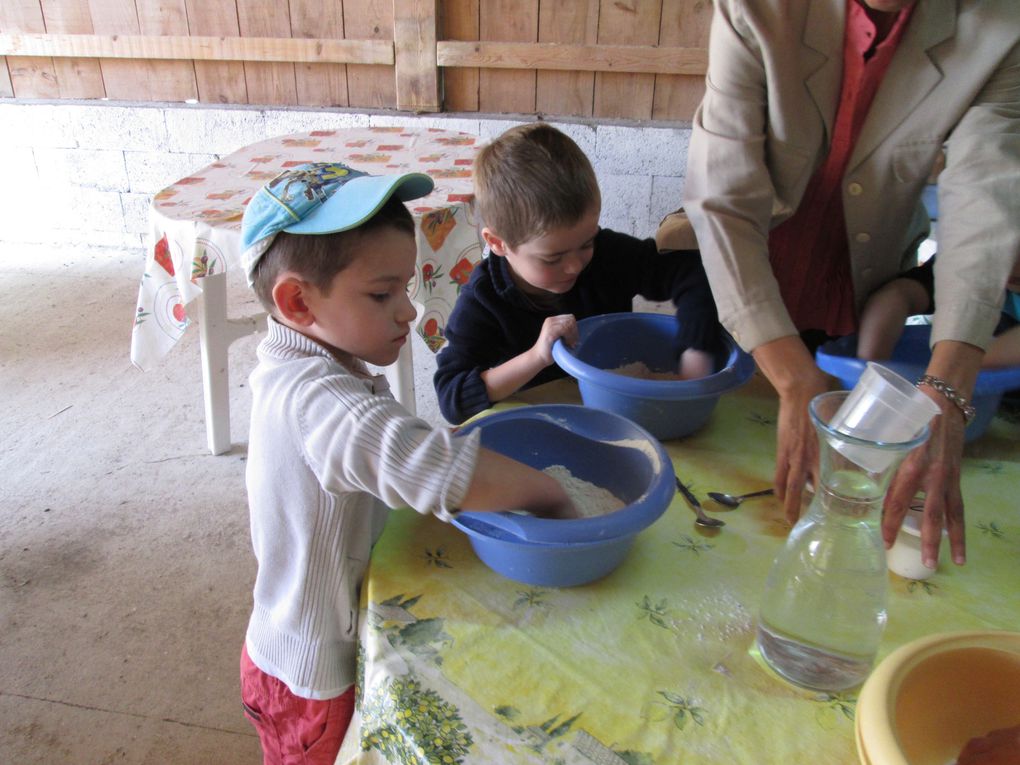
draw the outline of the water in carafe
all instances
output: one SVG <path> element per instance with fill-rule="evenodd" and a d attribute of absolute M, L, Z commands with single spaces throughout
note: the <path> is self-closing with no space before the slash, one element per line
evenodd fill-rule
<path fill-rule="evenodd" d="M 768 577 L 759 614 L 757 645 L 764 660 L 785 679 L 804 687 L 832 692 L 860 685 L 871 670 L 886 621 L 887 564 L 880 528 L 882 503 L 890 479 L 904 456 L 927 438 L 927 428 L 918 436 L 904 443 L 869 443 L 832 429 L 828 423 L 848 394 L 837 392 L 819 395 L 811 402 L 811 416 L 820 440 L 820 480 L 808 511 L 794 526 Z M 837 446 L 845 446 L 849 440 L 858 455 L 861 449 L 878 450 L 894 456 L 883 470 L 874 473 L 847 458 Z"/>

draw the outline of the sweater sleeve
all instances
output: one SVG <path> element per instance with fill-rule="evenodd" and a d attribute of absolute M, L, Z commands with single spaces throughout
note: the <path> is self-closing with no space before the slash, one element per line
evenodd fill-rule
<path fill-rule="evenodd" d="M 450 422 L 459 423 L 493 405 L 481 376 L 484 372 L 508 361 L 531 349 L 537 341 L 547 318 L 562 313 L 573 313 L 579 318 L 604 311 L 605 303 L 592 295 L 590 290 L 575 288 L 574 292 L 586 292 L 572 306 L 538 307 L 525 298 L 513 282 L 512 274 L 504 257 L 490 256 L 475 268 L 468 283 L 462 290 L 445 328 L 447 344 L 439 355 L 434 381 L 442 414 Z M 523 390 L 562 377 L 566 374 L 555 364 L 550 364 L 521 386 Z M 629 300 L 624 307 L 611 310 L 629 310 Z M 585 281 L 585 271 L 579 282 Z"/>
<path fill-rule="evenodd" d="M 766 139 L 768 116 L 767 70 L 758 40 L 741 16 L 740 3 L 723 0 L 715 3 L 710 31 L 708 89 L 694 117 L 686 172 L 683 205 L 695 230 L 723 323 L 745 350 L 796 332 L 784 305 L 768 259 L 767 238 L 776 198 L 776 185 L 766 164 Z M 803 167 L 813 158 L 790 147 L 783 156 Z M 793 165 L 785 172 L 794 176 Z"/>
<path fill-rule="evenodd" d="M 613 284 L 625 284 L 631 293 L 655 301 L 669 300 L 675 306 L 678 330 L 676 341 L 678 353 L 686 348 L 713 351 L 720 346 L 721 330 L 715 304 L 707 277 L 698 250 L 680 250 L 659 252 L 653 239 L 642 240 L 607 230 L 600 245 L 605 249 L 605 273 L 602 278 Z"/>
<path fill-rule="evenodd" d="M 445 327 L 446 344 L 438 356 L 434 384 L 441 414 L 450 423 L 459 424 L 492 405 L 481 373 L 507 360 L 502 339 L 504 333 L 499 321 L 489 308 L 493 303 L 492 297 L 487 301 L 482 298 L 483 285 L 479 285 L 483 266 L 477 266 L 478 271 L 460 293 Z"/>
<path fill-rule="evenodd" d="M 1020 44 L 1016 44 L 999 64 L 949 135 L 945 167 L 938 179 L 938 257 L 934 266 L 935 314 L 933 318 L 931 344 L 944 340 L 957 340 L 984 348 L 999 318 L 1003 297 L 1002 290 L 1020 250 L 1020 217 L 1017 212 L 1020 167 Z"/>
<path fill-rule="evenodd" d="M 476 434 L 456 436 L 447 428 L 433 428 L 426 422 L 412 415 L 390 396 L 375 394 L 366 388 L 363 381 L 348 375 L 333 375 L 308 382 L 294 401 L 307 463 L 325 489 L 330 492 L 363 491 L 378 497 L 390 507 L 409 506 L 421 513 L 432 513 L 447 521 L 459 507 L 469 487 L 477 460 L 479 444 Z"/>
<path fill-rule="evenodd" d="M 673 253 L 684 262 L 674 283 L 673 302 L 675 306 L 678 323 L 677 343 L 680 350 L 688 348 L 713 352 L 721 347 L 722 330 L 712 292 L 698 251 L 677 251 Z"/>

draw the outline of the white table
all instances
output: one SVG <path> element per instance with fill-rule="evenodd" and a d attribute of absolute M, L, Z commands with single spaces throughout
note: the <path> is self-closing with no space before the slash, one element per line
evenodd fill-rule
<path fill-rule="evenodd" d="M 229 319 L 226 283 L 227 270 L 239 265 L 241 220 L 244 208 L 256 190 L 285 168 L 308 162 L 338 161 L 371 174 L 426 172 L 437 184 L 432 194 L 407 204 L 415 219 L 418 260 L 415 275 L 408 287 L 408 294 L 420 307 L 417 331 L 434 353 L 445 343 L 444 326 L 460 289 L 483 254 L 472 209 L 472 164 L 479 140 L 475 135 L 435 129 L 379 127 L 320 131 L 276 137 L 248 146 L 179 180 L 154 196 L 150 210 L 150 247 L 140 285 L 131 349 L 132 362 L 143 371 L 154 366 L 175 346 L 193 322 L 199 325 L 208 447 L 213 454 L 222 454 L 231 448 L 227 352 L 233 341 L 264 328 L 265 314 Z M 414 412 L 414 387 L 411 343 L 407 343 L 399 360 L 386 371 L 396 398 Z"/>

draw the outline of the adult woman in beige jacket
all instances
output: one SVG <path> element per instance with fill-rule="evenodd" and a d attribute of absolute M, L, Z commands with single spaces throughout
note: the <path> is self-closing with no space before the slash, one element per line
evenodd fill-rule
<path fill-rule="evenodd" d="M 936 159 L 944 149 L 947 164 L 939 179 L 939 256 L 935 272 L 937 307 L 932 330 L 933 354 L 927 372 L 950 387 L 921 387 L 940 406 L 928 444 L 903 463 L 887 495 L 883 535 L 890 544 L 916 491 L 926 490 L 923 559 L 934 567 L 943 524 L 948 530 L 954 562 L 965 562 L 963 505 L 958 476 L 963 447 L 964 416 L 983 353 L 998 318 L 1004 286 L 1020 245 L 1020 16 L 1015 0 L 917 0 L 852 149 L 840 184 L 855 308 L 876 288 L 916 261 L 916 248 L 929 226 L 919 198 Z M 815 475 L 818 447 L 806 412 L 809 399 L 829 387 L 785 306 L 769 261 L 769 231 L 794 214 L 816 169 L 826 160 L 841 93 L 847 2 L 860 2 L 879 28 L 884 17 L 913 5 L 909 0 L 716 0 L 711 32 L 706 95 L 696 115 L 688 158 L 684 204 L 695 230 L 723 324 L 753 357 L 780 394 L 775 484 L 790 520 L 797 518 L 804 481 Z"/>

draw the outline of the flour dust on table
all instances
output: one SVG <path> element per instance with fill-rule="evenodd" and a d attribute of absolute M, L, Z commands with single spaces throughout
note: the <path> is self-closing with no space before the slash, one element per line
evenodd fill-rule
<path fill-rule="evenodd" d="M 554 478 L 561 484 L 582 517 L 593 517 L 607 514 L 621 509 L 627 505 L 611 492 L 604 488 L 574 476 L 567 467 L 560 465 L 550 465 L 542 471 Z"/>

